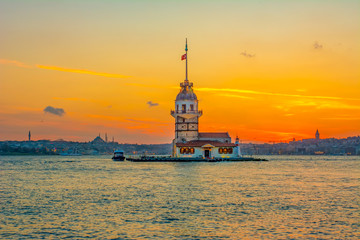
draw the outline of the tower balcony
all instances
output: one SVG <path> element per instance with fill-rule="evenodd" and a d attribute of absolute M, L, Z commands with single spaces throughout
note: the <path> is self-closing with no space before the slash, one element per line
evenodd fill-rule
<path fill-rule="evenodd" d="M 182 110 L 174 111 L 176 110 L 171 110 L 171 115 L 175 118 L 179 116 L 180 117 L 182 117 L 188 119 L 196 117 L 198 117 L 202 116 L 203 112 L 202 110 L 197 111 L 193 110 Z"/>

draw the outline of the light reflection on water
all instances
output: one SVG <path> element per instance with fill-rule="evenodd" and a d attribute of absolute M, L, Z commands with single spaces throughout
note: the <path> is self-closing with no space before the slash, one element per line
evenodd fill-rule
<path fill-rule="evenodd" d="M 57 238 L 138 239 L 237 239 L 241 238 L 254 239 L 316 238 L 325 239 L 359 239 L 359 195 L 360 157 L 271 156 L 269 162 L 178 163 L 139 163 L 110 161 L 111 156 L 90 157 L 32 156 L 0 156 L 1 175 L 0 214 L 0 239 L 33 238 Z"/>

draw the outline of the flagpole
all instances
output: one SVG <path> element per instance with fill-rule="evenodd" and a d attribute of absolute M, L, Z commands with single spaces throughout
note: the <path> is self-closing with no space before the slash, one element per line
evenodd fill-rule
<path fill-rule="evenodd" d="M 187 65 L 188 61 L 187 63 L 188 59 L 187 50 L 188 52 L 187 43 L 187 37 L 186 40 L 186 44 L 185 48 L 186 54 L 186 77 L 185 81 L 188 81 L 188 63 Z"/>

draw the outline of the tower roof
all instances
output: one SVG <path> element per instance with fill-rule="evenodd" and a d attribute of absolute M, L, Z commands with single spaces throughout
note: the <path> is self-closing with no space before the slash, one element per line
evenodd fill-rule
<path fill-rule="evenodd" d="M 230 138 L 229 134 L 227 133 L 229 132 L 199 132 L 199 138 Z"/>
<path fill-rule="evenodd" d="M 188 77 L 188 49 L 187 40 L 186 38 L 185 51 L 186 53 L 182 56 L 182 60 L 186 59 L 186 70 L 185 79 L 183 83 L 180 83 L 180 85 L 181 89 L 176 98 L 176 101 L 181 100 L 197 100 L 197 97 L 193 91 L 192 86 L 193 88 L 193 84 L 189 82 Z"/>
<path fill-rule="evenodd" d="M 201 147 L 207 144 L 210 144 L 214 146 L 215 147 L 234 147 L 237 145 L 233 143 L 226 143 L 218 141 L 214 141 L 200 140 L 193 140 L 195 141 L 191 141 L 183 143 L 176 143 L 176 146 L 179 147 Z"/>
<path fill-rule="evenodd" d="M 186 80 L 184 82 L 180 84 L 181 89 L 176 98 L 176 101 L 181 100 L 197 100 L 197 97 L 194 92 L 192 88 L 193 84 Z"/>

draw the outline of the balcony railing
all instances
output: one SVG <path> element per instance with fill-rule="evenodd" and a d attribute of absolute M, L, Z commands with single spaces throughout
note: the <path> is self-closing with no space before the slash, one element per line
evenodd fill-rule
<path fill-rule="evenodd" d="M 174 111 L 176 110 L 171 110 L 171 114 L 176 114 L 174 113 L 179 114 L 198 114 L 202 115 L 202 110 L 197 111 L 193 110 L 182 110 Z"/>

